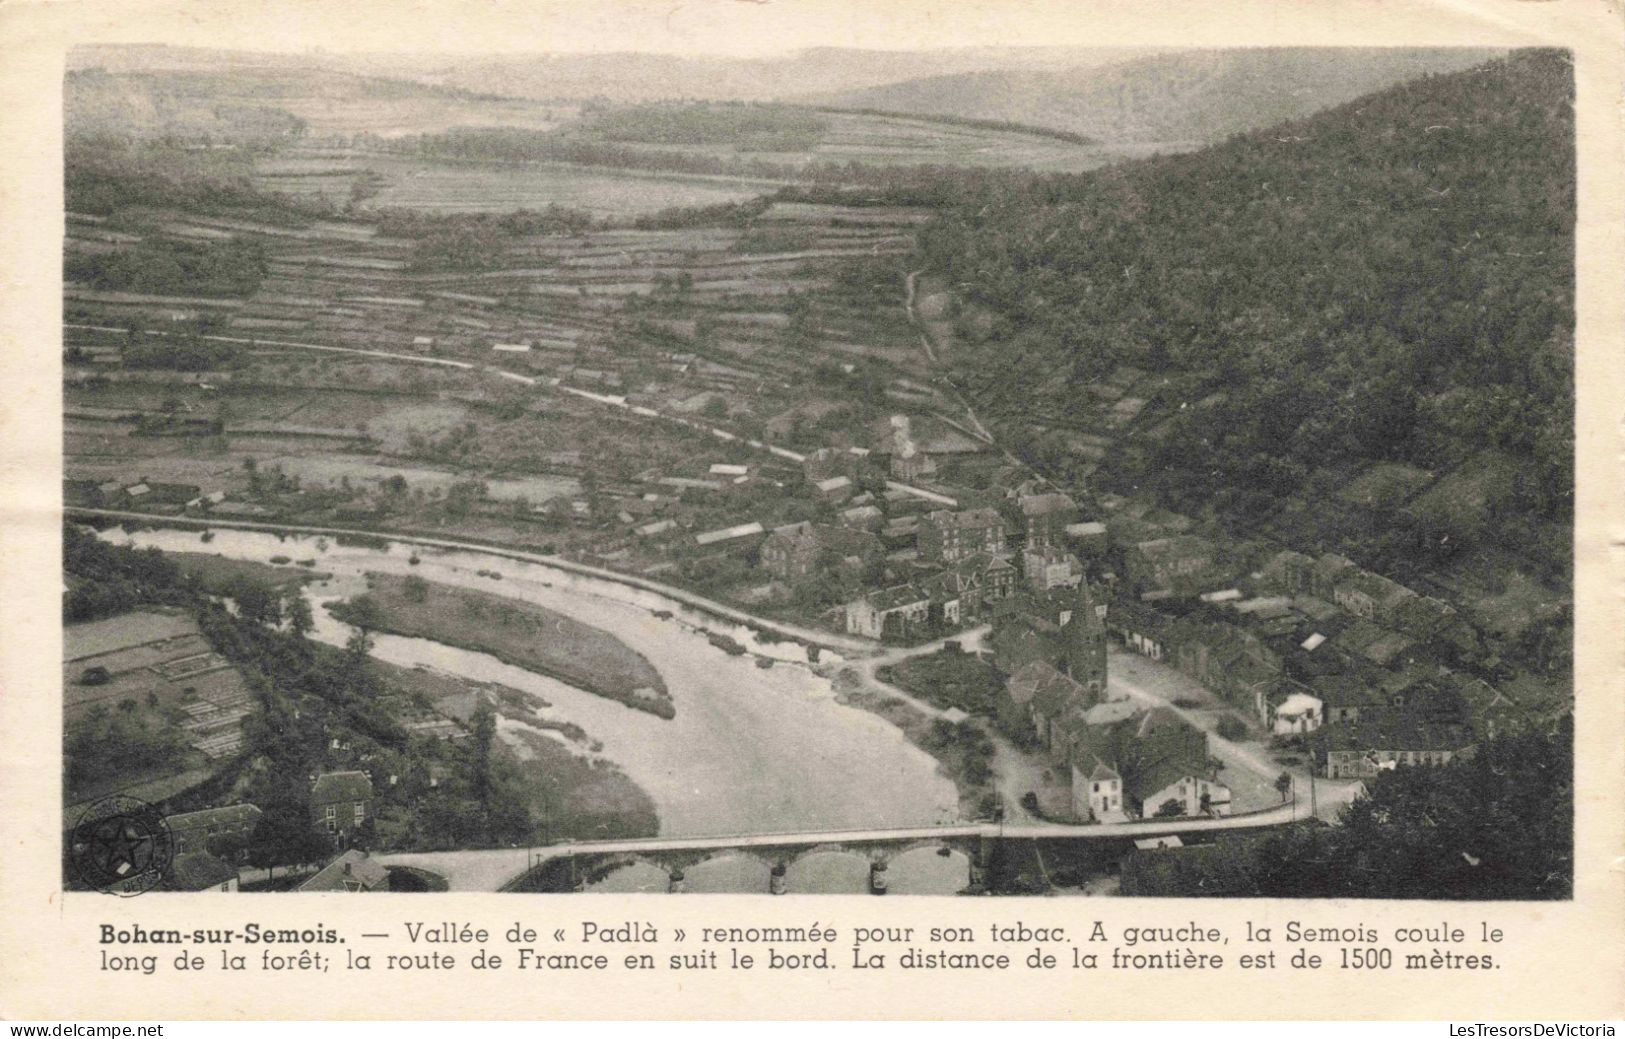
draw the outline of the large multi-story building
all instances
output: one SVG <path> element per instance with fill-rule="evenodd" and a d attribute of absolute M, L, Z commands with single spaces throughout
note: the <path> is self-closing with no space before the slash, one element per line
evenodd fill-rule
<path fill-rule="evenodd" d="M 957 511 L 937 510 L 927 515 L 919 526 L 918 545 L 921 560 L 952 565 L 976 553 L 1002 554 L 1006 552 L 1006 527 L 998 512 L 989 507 Z"/>

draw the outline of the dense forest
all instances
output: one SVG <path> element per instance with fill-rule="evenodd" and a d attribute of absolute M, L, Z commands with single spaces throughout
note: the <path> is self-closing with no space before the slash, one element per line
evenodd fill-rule
<path fill-rule="evenodd" d="M 1536 524 L 1567 525 L 1572 505 L 1574 156 L 1571 64 L 1560 51 L 1526 51 L 1467 72 L 1423 78 L 1311 118 L 1238 137 L 1211 149 L 1069 176 L 986 181 L 921 234 L 923 266 L 946 275 L 959 303 L 956 377 L 989 415 L 1018 430 L 1035 411 L 1064 422 L 1072 395 L 1123 364 L 1174 375 L 1216 397 L 1168 402 L 1173 416 L 1140 451 L 1120 451 L 1112 478 L 1198 501 L 1243 489 L 1239 507 L 1267 511 L 1284 496 L 1313 491 L 1316 478 L 1380 459 L 1445 471 L 1486 447 L 1506 453 L 1520 468 L 1515 512 Z"/>
<path fill-rule="evenodd" d="M 298 225 L 311 219 L 334 215 L 334 208 L 318 201 L 303 200 L 259 190 L 251 183 L 253 152 L 247 149 L 219 153 L 191 150 L 173 140 L 136 141 L 127 137 L 99 134 L 74 134 L 66 139 L 64 163 L 66 208 L 72 212 L 107 216 L 128 209 L 177 209 L 197 214 L 256 219 L 275 224 Z"/>
<path fill-rule="evenodd" d="M 1567 717 L 1554 732 L 1522 731 L 1486 740 L 1474 754 L 1442 767 L 1414 767 L 1382 772 L 1370 784 L 1370 795 L 1351 804 L 1339 826 L 1291 827 L 1262 838 L 1226 840 L 1185 853 L 1142 856 L 1124 870 L 1125 895 L 1309 898 L 1389 898 L 1446 900 L 1543 900 L 1571 898 L 1573 877 L 1573 720 Z"/>
<path fill-rule="evenodd" d="M 268 271 L 268 258 L 262 242 L 246 237 L 234 237 L 216 242 L 192 242 L 155 238 L 144 239 L 129 248 L 108 252 L 72 252 L 64 259 L 64 278 L 100 289 L 145 293 L 216 297 L 246 297 L 253 294 Z"/>

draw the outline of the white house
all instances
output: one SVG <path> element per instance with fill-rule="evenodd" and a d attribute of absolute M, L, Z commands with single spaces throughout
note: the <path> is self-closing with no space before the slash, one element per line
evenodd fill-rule
<path fill-rule="evenodd" d="M 1127 821 L 1128 817 L 1123 804 L 1123 777 L 1098 757 L 1092 757 L 1087 774 L 1076 760 L 1071 767 L 1072 811 L 1077 818 L 1102 823 L 1118 823 Z"/>
<path fill-rule="evenodd" d="M 1169 802 L 1178 802 L 1181 816 L 1209 815 L 1226 816 L 1230 813 L 1231 791 L 1226 785 L 1208 777 L 1196 774 L 1192 769 L 1171 778 L 1159 774 L 1143 782 L 1142 815 L 1147 818 L 1154 816 Z M 1154 774 L 1160 770 L 1148 770 Z"/>
<path fill-rule="evenodd" d="M 1274 721 L 1272 731 L 1277 734 L 1307 733 L 1319 728 L 1324 719 L 1323 702 L 1318 698 L 1305 692 L 1294 692 L 1274 708 Z"/>

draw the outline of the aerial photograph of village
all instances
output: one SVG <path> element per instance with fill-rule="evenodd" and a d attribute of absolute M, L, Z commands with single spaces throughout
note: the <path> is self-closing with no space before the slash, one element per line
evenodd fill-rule
<path fill-rule="evenodd" d="M 816 47 L 757 57 L 681 53 L 249 52 L 149 44 L 75 48 L 65 69 L 63 300 L 63 885 L 82 891 L 701 893 L 1531 900 L 1572 898 L 1575 159 L 1572 57 L 1562 50 L 1016 47 L 876 51 Z"/>

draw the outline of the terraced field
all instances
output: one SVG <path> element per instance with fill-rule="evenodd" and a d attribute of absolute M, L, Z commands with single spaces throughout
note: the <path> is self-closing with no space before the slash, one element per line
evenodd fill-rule
<path fill-rule="evenodd" d="M 542 209 L 554 204 L 607 217 L 628 217 L 674 207 L 701 206 L 750 198 L 781 186 L 769 181 L 652 173 L 558 163 L 515 164 L 435 161 L 332 149 L 282 151 L 256 166 L 254 182 L 263 189 L 303 197 L 323 197 L 339 205 L 349 199 L 358 179 L 372 175 L 378 192 L 365 201 L 368 207 L 400 207 L 435 212 L 503 212 L 521 208 Z"/>
<path fill-rule="evenodd" d="M 286 508 L 420 515 L 504 540 L 538 522 L 558 539 L 563 515 L 600 548 L 604 519 L 627 533 L 647 525 L 675 497 L 665 477 L 704 477 L 708 464 L 756 458 L 770 468 L 824 447 L 864 447 L 870 425 L 896 406 L 941 409 L 903 303 L 906 260 L 922 210 L 778 203 L 744 225 L 654 230 L 603 228 L 577 234 L 492 237 L 493 270 L 418 271 L 411 241 L 380 234 L 371 223 L 331 221 L 286 230 L 177 214 L 149 235 L 191 237 L 222 231 L 259 236 L 267 251 L 268 271 L 248 298 L 206 301 L 70 288 L 65 304 L 69 353 L 68 477 L 92 485 L 134 476 Z M 116 362 L 132 343 L 185 341 L 200 334 L 234 357 L 233 370 L 197 375 L 131 369 Z M 614 505 L 583 530 L 570 502 L 583 500 L 585 476 L 650 484 L 655 503 Z M 689 529 L 728 526 L 735 506 L 702 489 L 683 496 Z M 215 425 L 188 435 L 155 435 L 193 416 Z M 96 224 L 73 217 L 73 230 Z"/>

